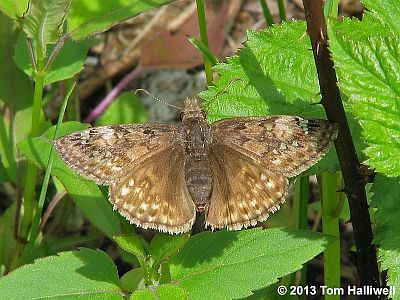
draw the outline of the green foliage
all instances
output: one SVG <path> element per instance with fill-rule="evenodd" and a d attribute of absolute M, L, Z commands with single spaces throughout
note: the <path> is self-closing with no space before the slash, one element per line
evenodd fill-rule
<path fill-rule="evenodd" d="M 28 8 L 29 0 L 3 0 L 1 1 L 0 2 L 0 11 L 4 13 L 6 15 L 12 18 L 17 19 L 21 17 L 25 13 Z"/>
<path fill-rule="evenodd" d="M 98 125 L 104 125 L 134 123 L 142 123 L 147 121 L 146 113 L 142 104 L 138 96 L 131 92 L 126 92 L 119 95 L 112 103 L 98 120 Z"/>
<path fill-rule="evenodd" d="M 34 40 L 39 44 L 41 49 L 45 52 L 46 46 L 48 44 L 55 44 L 62 33 L 62 27 L 69 3 L 72 0 L 31 0 L 28 10 L 24 16 L 22 23 L 24 31 L 28 37 Z"/>
<path fill-rule="evenodd" d="M 399 260 L 400 250 L 400 241 L 399 239 L 400 225 L 398 221 L 400 210 L 399 202 L 400 198 L 400 177 L 389 178 L 383 175 L 377 175 L 372 190 L 374 194 L 372 198 L 371 206 L 377 208 L 375 215 L 375 221 L 377 228 L 375 238 L 375 242 L 379 247 L 378 255 L 381 266 L 380 267 L 382 271 L 387 270 L 388 281 L 386 285 L 395 287 L 396 291 L 400 290 L 400 264 Z M 391 299 L 400 299 L 400 295 L 398 293 Z"/>
<path fill-rule="evenodd" d="M 82 247 L 79 251 L 67 252 L 62 252 L 57 255 L 39 259 L 33 264 L 25 265 L 12 273 L 0 279 L 0 298 L 5 300 L 10 299 L 36 299 L 40 298 L 53 299 L 75 299 L 79 298 L 86 299 L 123 299 L 123 295 L 120 289 L 117 269 L 110 257 L 100 250 L 93 250 Z"/>
<path fill-rule="evenodd" d="M 4 266 L 6 271 L 10 271 L 10 264 L 13 256 L 13 252 L 17 242 L 14 238 L 13 231 L 15 220 L 16 203 L 12 204 L 0 217 L 0 232 L 1 236 L 0 245 L 0 266 Z"/>
<path fill-rule="evenodd" d="M 74 41 L 68 40 L 60 51 L 51 67 L 46 73 L 44 83 L 47 84 L 71 78 L 82 70 L 87 54 L 89 48 L 94 44 L 94 40 L 90 39 L 76 42 Z M 26 42 L 21 34 L 15 48 L 15 55 L 14 57 L 16 65 L 26 74 L 33 77 L 35 71 L 29 58 L 29 54 Z"/>
<path fill-rule="evenodd" d="M 248 230 L 243 230 L 239 232 L 232 232 L 222 231 L 214 233 L 210 232 L 205 232 L 192 237 L 186 245 L 170 262 L 172 280 L 187 290 L 191 299 L 204 299 L 204 294 L 213 299 L 235 299 L 251 295 L 252 291 L 262 288 L 277 282 L 279 278 L 301 268 L 303 264 L 321 252 L 332 241 L 331 237 L 308 231 L 293 231 L 281 229 L 260 230 L 259 228 Z"/>
<path fill-rule="evenodd" d="M 133 300 L 156 300 L 160 299 L 165 300 L 182 300 L 189 299 L 186 291 L 182 288 L 178 286 L 170 284 L 163 284 L 151 290 L 139 290 L 132 294 L 132 296 L 128 299 Z"/>
<path fill-rule="evenodd" d="M 151 1 L 129 0 L 112 1 L 92 0 L 74 0 L 71 4 L 68 20 L 71 36 L 74 40 L 82 39 L 99 32 L 105 31 L 117 23 L 135 16 L 144 11 L 161 6 L 168 3 L 172 2 L 172 0 L 155 0 Z"/>
<path fill-rule="evenodd" d="M 306 22 L 292 22 L 273 27 L 269 30 L 256 32 L 252 31 L 247 32 L 248 38 L 244 48 L 240 49 L 237 56 L 228 58 L 227 62 L 216 66 L 214 70 L 220 74 L 219 80 L 207 91 L 202 92 L 200 96 L 208 101 L 207 105 L 208 111 L 208 119 L 212 122 L 219 119 L 236 116 L 258 116 L 286 114 L 297 115 L 307 118 L 326 118 L 325 113 L 321 105 L 313 105 L 320 101 L 318 79 L 308 36 L 303 37 L 306 30 Z M 322 161 L 310 169 L 304 172 L 303 175 L 319 173 L 326 171 L 334 173 L 339 167 L 335 152 L 333 148 Z M 358 126 L 350 116 L 351 126 L 358 148 L 362 147 L 359 137 Z"/>

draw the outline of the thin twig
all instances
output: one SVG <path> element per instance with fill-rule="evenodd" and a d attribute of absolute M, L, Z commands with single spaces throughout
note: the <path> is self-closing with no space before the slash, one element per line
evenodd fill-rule
<path fill-rule="evenodd" d="M 51 214 L 55 208 L 64 196 L 67 194 L 66 191 L 61 191 L 63 192 L 57 192 L 54 196 L 50 202 L 50 203 L 42 217 L 39 231 L 42 232 Z"/>
<path fill-rule="evenodd" d="M 317 69 L 322 99 L 321 103 L 325 110 L 329 120 L 338 124 L 339 132 L 335 145 L 339 160 L 345 184 L 344 190 L 348 197 L 351 215 L 357 252 L 357 267 L 359 279 L 362 286 L 368 286 L 377 287 L 380 285 L 379 278 L 379 273 L 377 263 L 376 250 L 372 243 L 373 238 L 367 201 L 365 190 L 365 184 L 362 180 L 358 180 L 359 176 L 358 172 L 360 164 L 355 149 L 349 128 L 337 83 L 336 74 L 327 44 L 327 27 L 325 21 L 322 4 L 322 0 L 303 0 L 307 24 L 307 30 L 311 39 L 314 57 Z M 379 298 L 371 295 L 369 299 L 377 299 Z"/>

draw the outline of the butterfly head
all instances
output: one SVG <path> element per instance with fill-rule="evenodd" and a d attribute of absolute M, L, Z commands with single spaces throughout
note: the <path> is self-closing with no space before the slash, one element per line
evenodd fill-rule
<path fill-rule="evenodd" d="M 180 115 L 181 121 L 184 123 L 194 123 L 194 122 L 198 123 L 204 121 L 206 115 L 202 107 L 202 105 L 201 101 L 195 98 L 190 99 L 188 98 L 184 100 L 183 107 L 181 110 Z"/>

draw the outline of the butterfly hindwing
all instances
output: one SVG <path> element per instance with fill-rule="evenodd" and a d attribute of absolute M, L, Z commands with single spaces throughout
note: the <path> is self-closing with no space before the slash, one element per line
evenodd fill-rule
<path fill-rule="evenodd" d="M 280 174 L 272 172 L 264 166 L 232 148 L 217 142 L 210 148 L 214 184 L 213 185 L 213 190 L 208 211 L 206 215 L 206 225 L 212 228 L 226 228 L 229 230 L 238 230 L 244 227 L 252 226 L 256 225 L 258 221 L 265 221 L 268 217 L 269 213 L 277 211 L 280 204 L 284 202 L 284 198 L 287 192 L 288 182 L 287 178 Z"/>
<path fill-rule="evenodd" d="M 190 230 L 195 218 L 195 207 L 187 189 L 184 174 L 184 148 L 180 145 L 174 145 L 145 160 L 139 165 L 125 170 L 124 174 L 110 186 L 109 193 L 109 197 L 115 208 L 126 218 L 132 223 L 144 228 L 150 228 L 170 233 L 182 233 Z"/>

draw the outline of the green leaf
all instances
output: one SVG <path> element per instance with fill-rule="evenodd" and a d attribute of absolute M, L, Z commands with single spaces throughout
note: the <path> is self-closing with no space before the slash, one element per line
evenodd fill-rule
<path fill-rule="evenodd" d="M 159 285 L 155 290 L 146 289 L 148 290 L 141 290 L 135 291 L 129 299 L 132 300 L 180 300 L 189 299 L 185 290 L 178 286 L 170 284 Z"/>
<path fill-rule="evenodd" d="M 16 111 L 26 108 L 31 105 L 33 97 L 33 87 L 32 83 L 26 75 L 18 69 L 13 59 L 14 52 L 14 48 L 18 41 L 19 31 L 15 23 L 0 13 L 0 59 L 1 63 L 0 74 L 0 100 L 9 105 Z M 13 3 L 17 3 L 19 1 L 13 1 Z M 0 3 L 4 3 L 1 0 Z"/>
<path fill-rule="evenodd" d="M 170 260 L 171 277 L 173 282 L 184 288 L 189 294 L 190 299 L 204 299 L 204 295 L 211 299 L 227 299 L 240 298 L 251 295 L 252 291 L 266 287 L 278 281 L 279 278 L 300 269 L 303 264 L 321 252 L 333 241 L 332 237 L 309 231 L 295 231 L 276 228 L 267 230 L 256 228 L 237 232 L 221 231 L 213 233 L 205 232 L 191 237 L 183 249 Z"/>
<path fill-rule="evenodd" d="M 128 291 L 132 292 L 139 289 L 143 289 L 145 288 L 144 279 L 144 274 L 142 268 L 136 268 L 129 271 L 122 276 L 120 280 L 121 280 L 122 289 Z"/>
<path fill-rule="evenodd" d="M 14 183 L 16 183 L 17 179 L 17 168 L 15 156 L 14 149 L 13 135 L 9 125 L 10 125 L 0 113 L 0 162 L 4 169 L 6 177 Z"/>
<path fill-rule="evenodd" d="M 123 218 L 117 213 L 113 211 L 112 206 L 100 189 L 93 181 L 82 178 L 72 170 L 58 157 L 55 157 L 54 166 L 52 171 L 52 175 L 57 177 L 62 183 L 67 191 L 72 197 L 78 207 L 87 218 L 110 238 L 123 232 L 128 233 L 132 232 L 132 226 Z M 41 137 L 25 139 L 18 144 L 19 151 L 28 158 L 33 163 L 41 167 L 45 166 L 50 153 L 51 141 L 56 126 L 54 126 L 46 131 Z M 60 134 L 62 135 L 87 128 L 87 125 L 77 122 L 65 122 L 60 129 Z"/>
<path fill-rule="evenodd" d="M 4 277 L 0 278 L 0 298 L 4 300 L 9 299 L 60 299 L 75 299 L 79 298 L 90 299 L 123 299 L 123 294 L 119 286 L 119 281 L 117 269 L 110 257 L 100 250 L 94 250 L 82 248 L 78 251 L 66 252 L 62 252 L 57 255 L 36 260 L 34 264 L 25 265 Z"/>
<path fill-rule="evenodd" d="M 188 40 L 200 51 L 202 55 L 208 59 L 212 66 L 219 64 L 219 61 L 217 57 L 213 54 L 209 48 L 205 46 L 202 42 L 194 37 L 189 37 Z"/>
<path fill-rule="evenodd" d="M 0 11 L 4 13 L 6 15 L 12 18 L 17 19 L 21 17 L 25 13 L 28 8 L 29 0 L 1 0 L 0 3 Z"/>
<path fill-rule="evenodd" d="M 27 36 L 38 43 L 43 50 L 47 44 L 54 44 L 58 40 L 62 33 L 62 26 L 67 12 L 68 6 L 71 0 L 30 0 L 29 8 L 22 21 L 22 27 Z"/>
<path fill-rule="evenodd" d="M 147 118 L 145 110 L 138 96 L 131 92 L 126 92 L 118 96 L 101 116 L 98 122 L 98 125 L 125 124 L 134 123 L 142 123 L 147 121 Z"/>
<path fill-rule="evenodd" d="M 370 158 L 366 162 L 378 171 L 391 176 L 400 176 L 400 170 L 400 113 L 400 88 L 399 84 L 400 78 L 400 40 L 398 36 L 394 36 L 387 32 L 383 35 L 377 35 L 374 31 L 371 35 L 364 33 L 370 31 L 374 23 L 368 22 L 364 23 L 354 20 L 347 20 L 342 23 L 332 20 L 330 24 L 330 46 L 332 50 L 339 81 L 339 88 L 350 98 L 353 111 L 362 127 L 364 136 L 368 146 L 365 150 L 365 154 Z"/>
<path fill-rule="evenodd" d="M 5 266 L 7 271 L 9 271 L 12 260 L 16 249 L 17 243 L 14 237 L 13 232 L 15 218 L 16 212 L 16 201 L 11 206 L 7 208 L 0 218 L 0 233 L 1 237 L 0 246 L 0 266 L 3 265 Z"/>
<path fill-rule="evenodd" d="M 398 36 L 400 35 L 400 2 L 397 0 L 386 0 L 382 1 L 370 0 L 364 0 L 362 1 L 367 9 L 364 13 L 365 15 L 363 19 L 366 17 L 370 17 L 379 21 L 384 28 L 388 29 Z"/>
<path fill-rule="evenodd" d="M 375 179 L 372 189 L 374 195 L 372 198 L 371 206 L 377 208 L 375 215 L 376 234 L 374 242 L 379 246 L 378 254 L 378 258 L 380 262 L 380 267 L 381 271 L 387 270 L 388 281 L 386 285 L 395 287 L 396 291 L 400 291 L 400 263 L 399 259 L 400 253 L 400 241 L 399 237 L 400 225 L 398 221 L 400 212 L 400 177 L 390 178 L 386 177 L 382 174 L 378 174 Z M 398 292 L 392 299 L 400 299 Z"/>
<path fill-rule="evenodd" d="M 185 245 L 189 238 L 189 234 L 171 235 L 169 234 L 159 233 L 151 240 L 150 247 L 150 253 L 154 261 L 153 264 L 153 271 L 157 271 L 159 267 L 162 262 L 167 260 L 175 254 Z"/>
<path fill-rule="evenodd" d="M 172 0 L 155 0 L 151 1 L 129 0 L 112 1 L 92 0 L 73 0 L 71 3 L 68 19 L 69 28 L 72 38 L 76 40 L 85 38 L 96 33 L 104 31 L 110 28 L 117 23 L 133 17 L 144 11 L 159 7 L 165 4 L 172 2 Z"/>
<path fill-rule="evenodd" d="M 137 257 L 142 259 L 146 259 L 147 254 L 144 248 L 144 244 L 145 242 L 140 236 L 136 235 L 119 235 L 114 237 L 114 239 L 121 248 L 126 251 L 133 254 Z"/>
<path fill-rule="evenodd" d="M 219 80 L 206 91 L 202 92 L 200 96 L 208 101 L 207 105 L 208 120 L 212 122 L 223 118 L 236 117 L 277 115 L 281 114 L 296 115 L 308 118 L 319 118 L 326 119 L 322 105 L 312 105 L 320 101 L 318 78 L 308 36 L 303 37 L 306 30 L 306 22 L 288 22 L 278 26 L 274 26 L 266 31 L 247 31 L 248 38 L 244 48 L 238 51 L 237 56 L 228 59 L 226 63 L 218 65 L 213 69 L 220 74 Z M 306 175 L 318 173 L 325 171 L 333 172 L 339 168 L 339 164 L 333 148 L 322 161 L 302 174 Z M 353 121 L 351 126 L 353 133 L 357 126 Z M 359 135 L 355 134 L 356 140 Z"/>
<path fill-rule="evenodd" d="M 68 40 L 61 49 L 50 69 L 45 76 L 45 84 L 49 84 L 55 82 L 71 78 L 82 70 L 85 62 L 88 50 L 95 42 L 92 38 L 87 40 L 77 41 Z M 27 75 L 32 76 L 34 71 L 29 58 L 29 54 L 26 43 L 23 36 L 21 34 L 16 45 L 14 59 L 19 69 L 23 70 Z"/>

